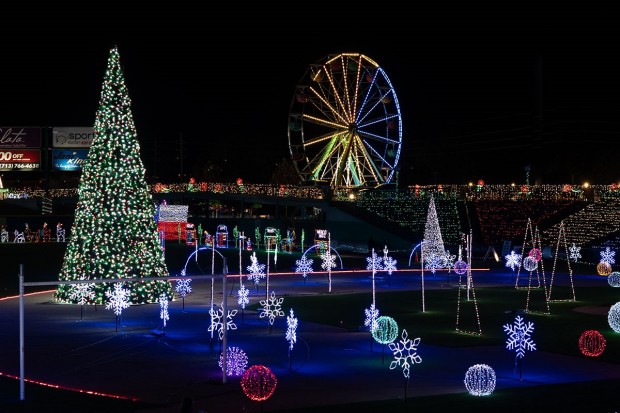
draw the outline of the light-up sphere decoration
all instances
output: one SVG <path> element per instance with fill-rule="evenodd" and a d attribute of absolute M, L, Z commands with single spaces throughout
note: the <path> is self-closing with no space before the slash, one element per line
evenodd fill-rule
<path fill-rule="evenodd" d="M 585 330 L 581 335 L 579 339 L 578 344 L 580 350 L 582 354 L 586 356 L 593 357 L 597 357 L 602 354 L 605 349 L 606 345 L 606 341 L 603 335 L 599 331 L 595 330 Z"/>
<path fill-rule="evenodd" d="M 615 287 L 620 287 L 620 272 L 614 271 L 608 277 L 608 282 L 610 286 Z"/>
<path fill-rule="evenodd" d="M 542 254 L 541 250 L 537 248 L 532 248 L 534 249 L 530 250 L 528 255 L 536 260 L 536 262 L 539 262 L 542 258 Z"/>
<path fill-rule="evenodd" d="M 376 319 L 376 328 L 372 331 L 372 335 L 375 341 L 381 344 L 388 344 L 393 342 L 397 337 L 399 332 L 397 323 L 392 317 L 386 316 L 381 316 Z"/>
<path fill-rule="evenodd" d="M 620 333 L 620 302 L 617 302 L 611 307 L 608 313 L 608 322 L 610 326 L 615 332 Z"/>
<path fill-rule="evenodd" d="M 608 276 L 612 273 L 612 269 L 610 264 L 609 263 L 605 261 L 601 261 L 597 266 L 597 271 L 599 275 L 604 276 Z"/>
<path fill-rule="evenodd" d="M 467 372 L 466 372 L 464 381 L 466 389 L 471 395 L 480 396 L 486 396 L 492 394 L 496 386 L 496 375 L 494 369 L 485 364 L 477 364 L 468 368 Z"/>
<path fill-rule="evenodd" d="M 245 352 L 239 348 L 235 346 L 236 347 L 228 347 L 227 353 L 226 368 L 226 376 L 241 376 L 245 371 L 247 367 L 248 363 L 248 358 Z M 221 352 L 218 365 L 221 369 L 223 365 L 223 354 Z"/>
<path fill-rule="evenodd" d="M 523 266 L 526 270 L 531 271 L 532 271 L 536 270 L 538 263 L 538 262 L 535 257 L 529 256 L 524 258 L 523 262 Z"/>
<path fill-rule="evenodd" d="M 247 397 L 254 401 L 263 401 L 268 399 L 275 391 L 277 384 L 277 378 L 268 367 L 261 365 L 253 365 L 244 372 L 241 378 L 240 383 L 244 393 Z"/>
<path fill-rule="evenodd" d="M 465 274 L 467 271 L 467 264 L 465 261 L 461 260 L 457 260 L 454 264 L 454 270 L 456 274 L 461 275 Z"/>

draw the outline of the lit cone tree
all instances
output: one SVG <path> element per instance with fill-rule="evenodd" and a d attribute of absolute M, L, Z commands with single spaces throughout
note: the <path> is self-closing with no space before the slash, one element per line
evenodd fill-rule
<path fill-rule="evenodd" d="M 172 300 L 173 294 L 171 283 L 163 280 L 148 280 L 154 277 L 169 276 L 162 249 L 159 243 L 155 219 L 155 206 L 144 177 L 145 171 L 140 155 L 140 150 L 123 73 L 120 63 L 118 50 L 115 46 L 110 52 L 94 127 L 94 139 L 84 164 L 78 191 L 78 199 L 73 226 L 59 277 L 60 281 L 69 280 L 129 278 L 140 280 L 126 283 L 126 288 L 130 289 L 130 300 L 132 304 L 157 303 L 162 293 Z M 95 298 L 88 304 L 103 304 L 106 300 L 105 292 L 113 290 L 113 283 L 98 283 L 94 285 Z M 76 285 L 66 284 L 58 286 L 55 296 L 56 302 L 73 303 L 71 295 Z"/>
<path fill-rule="evenodd" d="M 434 273 L 436 269 L 445 267 L 446 261 L 446 252 L 443 241 L 433 196 L 430 199 L 424 234 L 424 241 L 421 246 L 423 259 L 424 259 L 426 267 L 431 269 Z"/>

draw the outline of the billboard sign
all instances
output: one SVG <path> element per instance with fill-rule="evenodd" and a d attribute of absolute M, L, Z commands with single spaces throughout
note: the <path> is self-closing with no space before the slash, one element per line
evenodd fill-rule
<path fill-rule="evenodd" d="M 94 127 L 54 127 L 52 133 L 52 143 L 55 148 L 75 147 L 80 148 L 88 148 L 91 146 L 94 135 Z"/>
<path fill-rule="evenodd" d="M 3 149 L 0 149 L 0 171 L 12 171 L 21 170 L 26 171 L 39 170 L 41 165 L 41 155 L 40 150 Z"/>
<path fill-rule="evenodd" d="M 41 128 L 33 127 L 4 127 L 0 126 L 0 148 L 41 148 L 42 132 Z"/>
<path fill-rule="evenodd" d="M 89 149 L 65 149 L 63 150 L 57 149 L 52 150 L 52 169 L 62 171 L 81 171 L 88 154 Z"/>

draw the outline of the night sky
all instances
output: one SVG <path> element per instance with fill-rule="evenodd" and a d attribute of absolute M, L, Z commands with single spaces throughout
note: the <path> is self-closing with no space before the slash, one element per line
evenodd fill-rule
<path fill-rule="evenodd" d="M 241 177 L 247 182 L 269 182 L 274 168 L 288 158 L 287 121 L 295 87 L 310 65 L 331 54 L 351 52 L 366 54 L 383 68 L 393 84 L 400 103 L 403 125 L 402 151 L 399 166 L 401 184 L 465 183 L 483 178 L 488 183 L 525 183 L 525 167 L 531 166 L 531 183 L 609 183 L 620 180 L 617 158 L 620 136 L 620 49 L 613 25 L 602 20 L 607 11 L 529 10 L 503 6 L 499 8 L 396 6 L 390 2 L 358 3 L 293 4 L 286 6 L 234 3 L 197 8 L 182 2 L 160 7 L 114 6 L 111 1 L 98 8 L 90 3 L 86 9 L 53 5 L 28 9 L 20 6 L 4 10 L 0 55 L 0 126 L 93 126 L 109 49 L 118 46 L 148 178 L 184 182 L 209 164 L 220 167 L 224 181 Z M 4 173 L 5 182 L 13 175 Z"/>

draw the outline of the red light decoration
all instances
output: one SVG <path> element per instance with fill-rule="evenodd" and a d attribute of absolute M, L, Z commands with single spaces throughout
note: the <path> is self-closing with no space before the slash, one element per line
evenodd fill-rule
<path fill-rule="evenodd" d="M 537 248 L 534 248 L 530 250 L 528 255 L 536 260 L 536 262 L 540 262 L 542 258 L 542 254 L 541 250 Z"/>
<path fill-rule="evenodd" d="M 275 390 L 277 385 L 277 378 L 268 367 L 261 365 L 254 365 L 246 369 L 241 378 L 240 384 L 246 396 L 252 400 L 257 401 L 263 401 L 271 397 Z"/>
<path fill-rule="evenodd" d="M 240 177 L 236 179 L 236 184 L 240 186 L 241 185 L 243 185 L 243 182 L 242 177 L 241 179 Z"/>
<path fill-rule="evenodd" d="M 602 354 L 606 347 L 606 341 L 603 335 L 599 331 L 595 330 L 585 330 L 581 335 L 579 339 L 578 344 L 580 350 L 583 355 L 590 357 L 597 357 Z"/>

